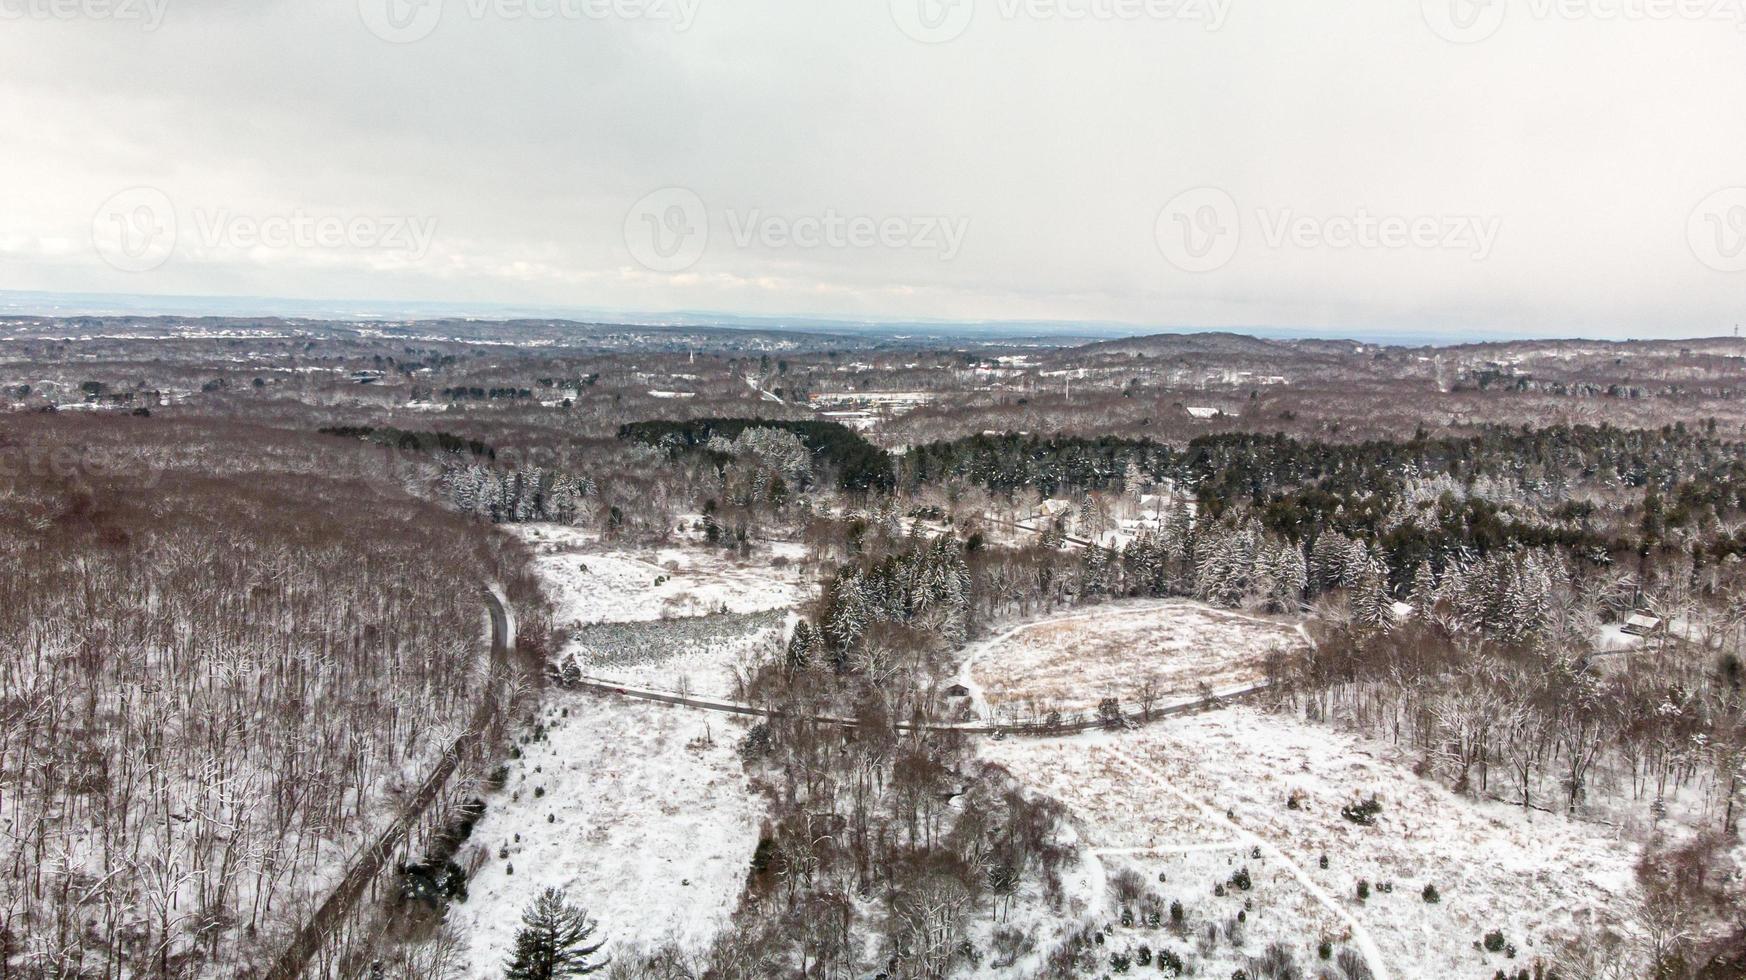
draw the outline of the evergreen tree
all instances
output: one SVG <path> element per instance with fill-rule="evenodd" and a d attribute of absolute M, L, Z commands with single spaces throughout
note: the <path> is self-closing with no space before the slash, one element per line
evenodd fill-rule
<path fill-rule="evenodd" d="M 816 643 L 814 633 L 810 625 L 803 619 L 796 624 L 794 632 L 787 649 L 787 662 L 790 670 L 804 670 L 811 666 Z"/>
<path fill-rule="evenodd" d="M 1269 566 L 1269 604 L 1278 611 L 1292 613 L 1299 611 L 1307 581 L 1307 570 L 1303 552 L 1289 542 L 1281 544 L 1273 554 Z"/>
<path fill-rule="evenodd" d="M 588 943 L 597 927 L 584 910 L 567 904 L 561 891 L 548 887 L 524 914 L 522 927 L 518 933 L 513 956 L 506 969 L 505 980 L 557 980 L 594 973 L 604 968 L 606 963 L 590 963 L 591 959 L 605 943 Z"/>
<path fill-rule="evenodd" d="M 1388 568 L 1386 562 L 1371 549 L 1355 553 L 1353 564 L 1357 567 L 1349 571 L 1352 582 L 1349 588 L 1348 597 L 1354 622 L 1365 629 L 1385 631 L 1394 625 L 1394 616 L 1391 597 L 1388 590 Z"/>

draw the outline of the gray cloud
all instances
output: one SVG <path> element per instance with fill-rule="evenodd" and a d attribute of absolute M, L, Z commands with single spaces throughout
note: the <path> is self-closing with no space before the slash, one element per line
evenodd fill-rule
<path fill-rule="evenodd" d="M 427 37 L 391 44 L 365 27 L 373 0 L 169 1 L 155 31 L 90 0 L 71 18 L 31 13 L 33 0 L 0 3 L 0 278 L 13 289 L 529 303 L 856 316 L 1122 320 L 1151 324 L 1636 335 L 1725 333 L 1739 317 L 1746 273 L 1725 270 L 1746 214 L 1721 197 L 1712 216 L 1697 209 L 1717 190 L 1746 185 L 1746 32 L 1727 6 L 1659 19 L 1606 19 L 1608 10 L 1662 10 L 1654 0 L 1602 0 L 1592 8 L 1514 0 L 1490 36 L 1450 39 L 1441 0 L 1179 5 L 1150 0 L 976 0 L 971 8 L 699 0 L 683 26 L 656 9 L 628 19 L 578 0 L 448 0 Z M 218 213 L 262 221 L 417 218 L 436 227 L 428 253 L 402 256 L 372 236 L 268 248 L 246 235 L 207 235 Z M 176 211 L 174 252 L 148 273 L 121 270 L 91 243 L 94 223 L 127 235 L 137 216 L 100 213 L 119 191 L 141 186 L 162 190 Z M 701 257 L 677 272 L 640 263 L 626 227 L 682 234 L 684 217 L 709 228 Z M 1206 233 L 1220 217 L 1240 234 L 1216 269 L 1187 272 L 1159 236 Z M 1469 220 L 1497 231 L 1486 254 L 1392 232 Z M 675 186 L 695 193 L 701 214 L 630 215 L 651 192 Z M 1160 213 L 1196 187 L 1222 190 L 1234 212 Z M 966 229 L 951 258 L 914 243 L 928 220 Z M 846 230 L 906 227 L 909 234 L 817 242 L 804 231 L 840 220 Z M 943 12 L 950 40 L 918 42 L 917 12 Z M 783 234 L 735 236 L 753 214 Z"/>

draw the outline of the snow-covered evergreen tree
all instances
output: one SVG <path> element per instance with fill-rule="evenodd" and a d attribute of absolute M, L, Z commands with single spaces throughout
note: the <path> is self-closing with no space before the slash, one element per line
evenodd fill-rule
<path fill-rule="evenodd" d="M 560 980 L 594 973 L 605 968 L 605 962 L 592 962 L 604 943 L 589 943 L 597 927 L 584 910 L 567 904 L 562 893 L 554 888 L 547 888 L 524 914 L 522 927 L 517 935 L 514 952 L 505 972 L 506 980 Z"/>

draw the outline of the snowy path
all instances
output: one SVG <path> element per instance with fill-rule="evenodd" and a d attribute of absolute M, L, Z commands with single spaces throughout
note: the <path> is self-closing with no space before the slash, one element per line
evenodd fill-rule
<path fill-rule="evenodd" d="M 1148 785 L 1159 788 L 1197 811 L 1207 820 L 1225 827 L 1251 846 L 1257 847 L 1289 872 L 1307 893 L 1351 930 L 1353 941 L 1366 960 L 1375 980 L 1389 980 L 1389 974 L 1379 948 L 1364 926 L 1331 896 L 1301 867 L 1273 843 L 1238 825 L 1221 812 L 1177 788 L 1166 775 L 1133 757 L 1116 745 L 1105 745 L 1092 748 L 1103 748 L 1110 757 L 1149 780 Z"/>
<path fill-rule="evenodd" d="M 762 717 L 783 716 L 783 712 L 741 702 L 692 696 L 632 686 L 594 678 L 582 678 L 570 684 L 574 688 L 629 699 L 650 701 L 720 713 Z M 1087 719 L 1050 726 L 1005 725 L 986 723 L 897 723 L 894 727 L 900 731 L 933 731 L 988 735 L 1026 735 L 1053 737 L 1107 727 L 1102 719 Z M 1172 716 L 1220 706 L 1225 702 L 1244 698 L 1264 691 L 1268 685 L 1259 683 L 1214 692 L 1210 697 L 1185 700 L 1154 708 L 1151 712 L 1151 721 Z M 858 725 L 857 719 L 831 715 L 814 715 L 810 719 L 820 723 L 851 727 Z M 1142 725 L 1145 720 L 1137 713 L 1124 716 L 1124 723 Z"/>

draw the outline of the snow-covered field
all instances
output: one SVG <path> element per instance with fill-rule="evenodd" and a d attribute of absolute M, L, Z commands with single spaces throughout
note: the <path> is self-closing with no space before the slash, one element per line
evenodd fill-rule
<path fill-rule="evenodd" d="M 1115 697 L 1133 711 L 1144 683 L 1151 681 L 1161 702 L 1195 694 L 1203 683 L 1217 692 L 1261 680 L 1266 657 L 1307 642 L 1293 625 L 1215 609 L 1184 600 L 1123 604 L 1016 627 L 966 651 L 965 685 L 979 693 L 978 703 L 997 714 L 1019 711 L 1031 705 L 1068 712 L 1090 711 L 1104 698 Z"/>
<path fill-rule="evenodd" d="M 451 906 L 448 920 L 465 946 L 466 978 L 500 978 L 524 910 L 545 887 L 559 887 L 600 922 L 598 937 L 609 941 L 608 951 L 656 947 L 671 941 L 692 952 L 705 949 L 734 909 L 757 841 L 762 805 L 751 790 L 735 751 L 747 724 L 737 718 L 574 692 L 555 692 L 543 708 L 544 737 L 521 747 L 522 757 L 511 762 L 506 790 L 495 795 L 460 860 L 484 860 L 469 885 L 469 899 Z"/>
<path fill-rule="evenodd" d="M 1184 904 L 1188 927 L 1180 937 L 1169 926 L 1116 928 L 1108 950 L 1172 948 L 1208 976 L 1226 976 L 1278 939 L 1306 966 L 1316 962 L 1321 940 L 1365 958 L 1379 978 L 1491 977 L 1497 969 L 1520 970 L 1598 922 L 1619 923 L 1629 913 L 1637 845 L 1612 837 L 1605 828 L 1499 804 L 1466 800 L 1418 777 L 1386 747 L 1282 716 L 1239 708 L 1178 718 L 1134 732 L 1038 741 L 987 742 L 983 754 L 1032 786 L 1068 804 L 1090 851 L 1106 864 L 1106 879 L 1131 868 L 1164 901 Z M 1341 807 L 1374 796 L 1382 808 L 1370 827 L 1342 817 Z M 1474 948 L 1494 928 L 1516 951 L 1515 959 Z M 1239 948 L 1224 930 L 1244 910 Z M 1250 889 L 1228 884 L 1243 867 L 1249 871 Z M 1440 901 L 1426 902 L 1424 886 L 1435 885 Z M 1356 897 L 1360 880 L 1372 886 L 1367 900 Z M 1209 924 L 1220 931 L 1210 948 L 1205 936 Z M 1112 897 L 1105 921 L 1120 917 Z"/>
<path fill-rule="evenodd" d="M 466 901 L 452 905 L 448 920 L 464 947 L 467 978 L 499 978 L 524 910 L 546 887 L 559 887 L 597 919 L 609 952 L 676 943 L 692 953 L 706 948 L 735 908 L 758 836 L 764 806 L 750 786 L 735 750 L 749 722 L 733 717 L 574 691 L 551 690 L 540 708 L 541 730 L 510 763 L 506 788 L 493 795 L 460 860 L 479 864 Z M 718 550 L 680 546 L 644 553 L 603 549 L 588 533 L 550 525 L 516 529 L 533 547 L 560 625 L 571 627 L 572 639 L 559 656 L 574 655 L 590 676 L 657 688 L 687 687 L 699 694 L 727 693 L 736 669 L 778 640 L 803 589 L 798 569 L 773 566 L 768 551 L 745 565 Z"/>
<path fill-rule="evenodd" d="M 511 527 L 536 553 L 535 565 L 556 605 L 555 620 L 559 625 L 636 621 L 696 616 L 722 612 L 746 613 L 791 607 L 802 598 L 803 580 L 797 563 L 775 561 L 800 550 L 778 546 L 774 553 L 758 553 L 743 561 L 725 549 L 680 546 L 635 550 L 601 547 L 594 532 L 556 525 L 532 524 Z"/>
<path fill-rule="evenodd" d="M 750 678 L 757 664 L 780 653 L 796 617 L 785 609 L 745 614 L 725 614 L 642 622 L 596 624 L 575 630 L 566 649 L 585 677 L 643 689 L 724 699 L 742 698 L 741 682 Z"/>

